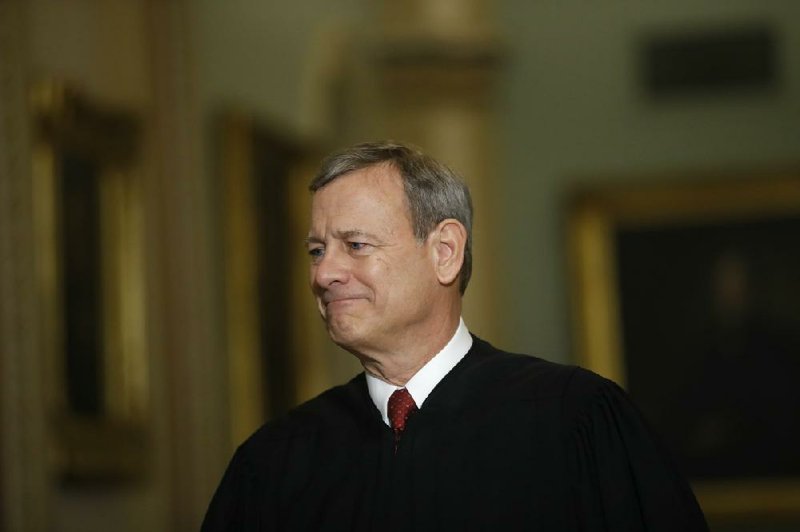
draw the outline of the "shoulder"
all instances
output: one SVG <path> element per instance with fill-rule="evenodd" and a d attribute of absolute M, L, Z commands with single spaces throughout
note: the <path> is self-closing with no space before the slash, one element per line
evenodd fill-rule
<path fill-rule="evenodd" d="M 284 415 L 265 423 L 245 441 L 236 453 L 244 457 L 265 456 L 270 452 L 303 439 L 313 438 L 324 433 L 344 433 L 369 419 L 374 414 L 371 410 L 363 372 L 347 383 L 331 388 L 310 400 L 294 408 Z"/>
<path fill-rule="evenodd" d="M 575 395 L 576 397 L 590 395 L 608 385 L 614 386 L 612 382 L 586 369 L 574 365 L 562 364 L 546 360 L 535 356 L 504 351 L 475 336 L 473 346 L 470 352 L 472 370 L 488 374 L 507 385 L 520 387 L 531 390 L 536 390 L 538 395 Z"/>
<path fill-rule="evenodd" d="M 625 394 L 614 382 L 582 367 L 549 361 L 535 356 L 503 351 L 476 337 L 471 353 L 471 371 L 481 374 L 506 396 L 535 401 L 540 404 L 546 404 L 557 407 L 567 417 L 577 416 L 608 396 L 624 396 Z"/>

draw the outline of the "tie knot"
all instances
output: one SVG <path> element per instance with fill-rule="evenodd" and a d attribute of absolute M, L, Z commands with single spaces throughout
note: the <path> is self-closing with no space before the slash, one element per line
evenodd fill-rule
<path fill-rule="evenodd" d="M 405 429 L 406 422 L 411 413 L 417 410 L 417 406 L 407 389 L 401 388 L 392 393 L 388 402 L 388 415 L 391 425 L 397 436 Z"/>

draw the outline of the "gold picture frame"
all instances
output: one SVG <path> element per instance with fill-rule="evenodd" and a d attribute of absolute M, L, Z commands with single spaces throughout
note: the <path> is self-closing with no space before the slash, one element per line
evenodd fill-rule
<path fill-rule="evenodd" d="M 141 477 L 145 471 L 149 414 L 148 367 L 146 355 L 142 204 L 137 173 L 139 125 L 133 114 L 95 104 L 63 83 L 47 81 L 31 89 L 31 108 L 35 122 L 32 167 L 39 283 L 44 320 L 48 402 L 51 418 L 50 454 L 56 476 L 66 482 L 125 481 Z"/>
<path fill-rule="evenodd" d="M 744 340 L 719 350 L 716 337 L 712 355 L 704 332 L 720 328 L 706 323 L 705 305 L 686 302 L 701 301 L 697 294 L 709 289 L 709 309 L 720 301 L 735 309 L 744 296 L 742 264 L 748 264 L 756 278 L 778 277 L 763 285 L 759 311 L 774 305 L 770 327 L 791 313 L 791 329 L 800 330 L 796 321 L 800 308 L 782 290 L 800 291 L 800 283 L 794 271 L 800 271 L 800 253 L 793 251 L 789 239 L 800 230 L 800 171 L 766 172 L 742 178 L 713 175 L 697 176 L 692 182 L 654 179 L 637 185 L 619 184 L 576 191 L 569 200 L 567 226 L 575 350 L 578 363 L 621 384 L 640 402 L 634 391 L 649 386 L 664 390 L 701 390 L 683 395 L 692 399 L 688 409 L 706 412 L 704 402 L 722 383 L 694 380 L 694 375 L 707 375 L 699 368 L 712 367 L 720 353 L 734 350 L 741 358 L 730 364 L 750 370 Z M 736 445 L 719 439 L 716 459 L 688 461 L 700 473 L 689 476 L 699 500 L 711 523 L 800 520 L 800 475 L 783 475 L 779 466 L 754 459 L 752 467 L 737 464 Z M 685 448 L 693 451 L 727 431 L 704 422 L 704 436 L 695 438 Z M 794 337 L 778 347 L 795 358 L 787 363 L 795 365 L 800 354 Z M 789 406 L 798 401 L 797 386 L 777 387 Z M 673 398 L 654 409 L 668 418 L 679 419 L 683 414 L 663 413 L 681 403 Z M 665 423 L 669 428 L 684 427 L 696 422 L 693 413 L 673 424 Z M 660 359 L 643 357 L 647 341 L 653 353 L 663 353 Z M 746 249 L 735 261 L 721 250 Z M 641 324 L 660 320 L 662 325 L 635 331 Z M 777 443 L 775 453 L 790 461 L 791 449 L 779 451 Z M 709 408 L 719 425 L 723 410 Z M 765 242 L 774 242 L 780 253 L 771 253 Z M 690 441 L 688 436 L 673 434 L 675 441 Z M 710 270 L 718 273 L 715 281 L 704 277 Z M 657 396 L 658 390 L 640 394 Z M 676 304 L 668 302 L 674 292 Z M 684 389 L 678 381 L 687 379 Z"/>
<path fill-rule="evenodd" d="M 307 187 L 321 154 L 313 142 L 297 138 L 278 127 L 266 124 L 246 113 L 229 110 L 221 113 L 215 123 L 218 151 L 217 167 L 224 280 L 226 345 L 230 402 L 230 442 L 233 449 L 266 421 L 280 415 L 303 400 L 309 399 L 330 385 L 324 338 L 307 280 L 308 258 L 303 242 L 307 232 L 310 195 Z"/>

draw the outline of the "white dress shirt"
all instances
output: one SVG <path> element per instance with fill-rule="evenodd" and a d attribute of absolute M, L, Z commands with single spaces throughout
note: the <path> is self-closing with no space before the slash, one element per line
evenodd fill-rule
<path fill-rule="evenodd" d="M 466 354 L 472 346 L 473 340 L 462 318 L 453 336 L 441 351 L 429 361 L 406 383 L 405 387 L 413 398 L 418 408 L 422 408 L 424 402 L 435 387 L 456 365 Z M 388 400 L 392 393 L 401 387 L 390 384 L 367 372 L 366 377 L 369 395 L 381 414 L 383 421 L 391 427 L 388 417 Z"/>

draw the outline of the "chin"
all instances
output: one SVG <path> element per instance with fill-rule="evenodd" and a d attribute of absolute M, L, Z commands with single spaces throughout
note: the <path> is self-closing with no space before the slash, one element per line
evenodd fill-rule
<path fill-rule="evenodd" d="M 328 333 L 332 341 L 341 347 L 349 351 L 357 348 L 357 346 L 363 343 L 364 333 L 357 325 L 348 320 L 332 320 L 327 323 Z"/>
<path fill-rule="evenodd" d="M 358 328 L 353 325 L 350 320 L 339 318 L 330 317 L 326 322 L 326 326 L 331 339 L 337 342 L 341 339 L 344 339 L 353 336 Z"/>

